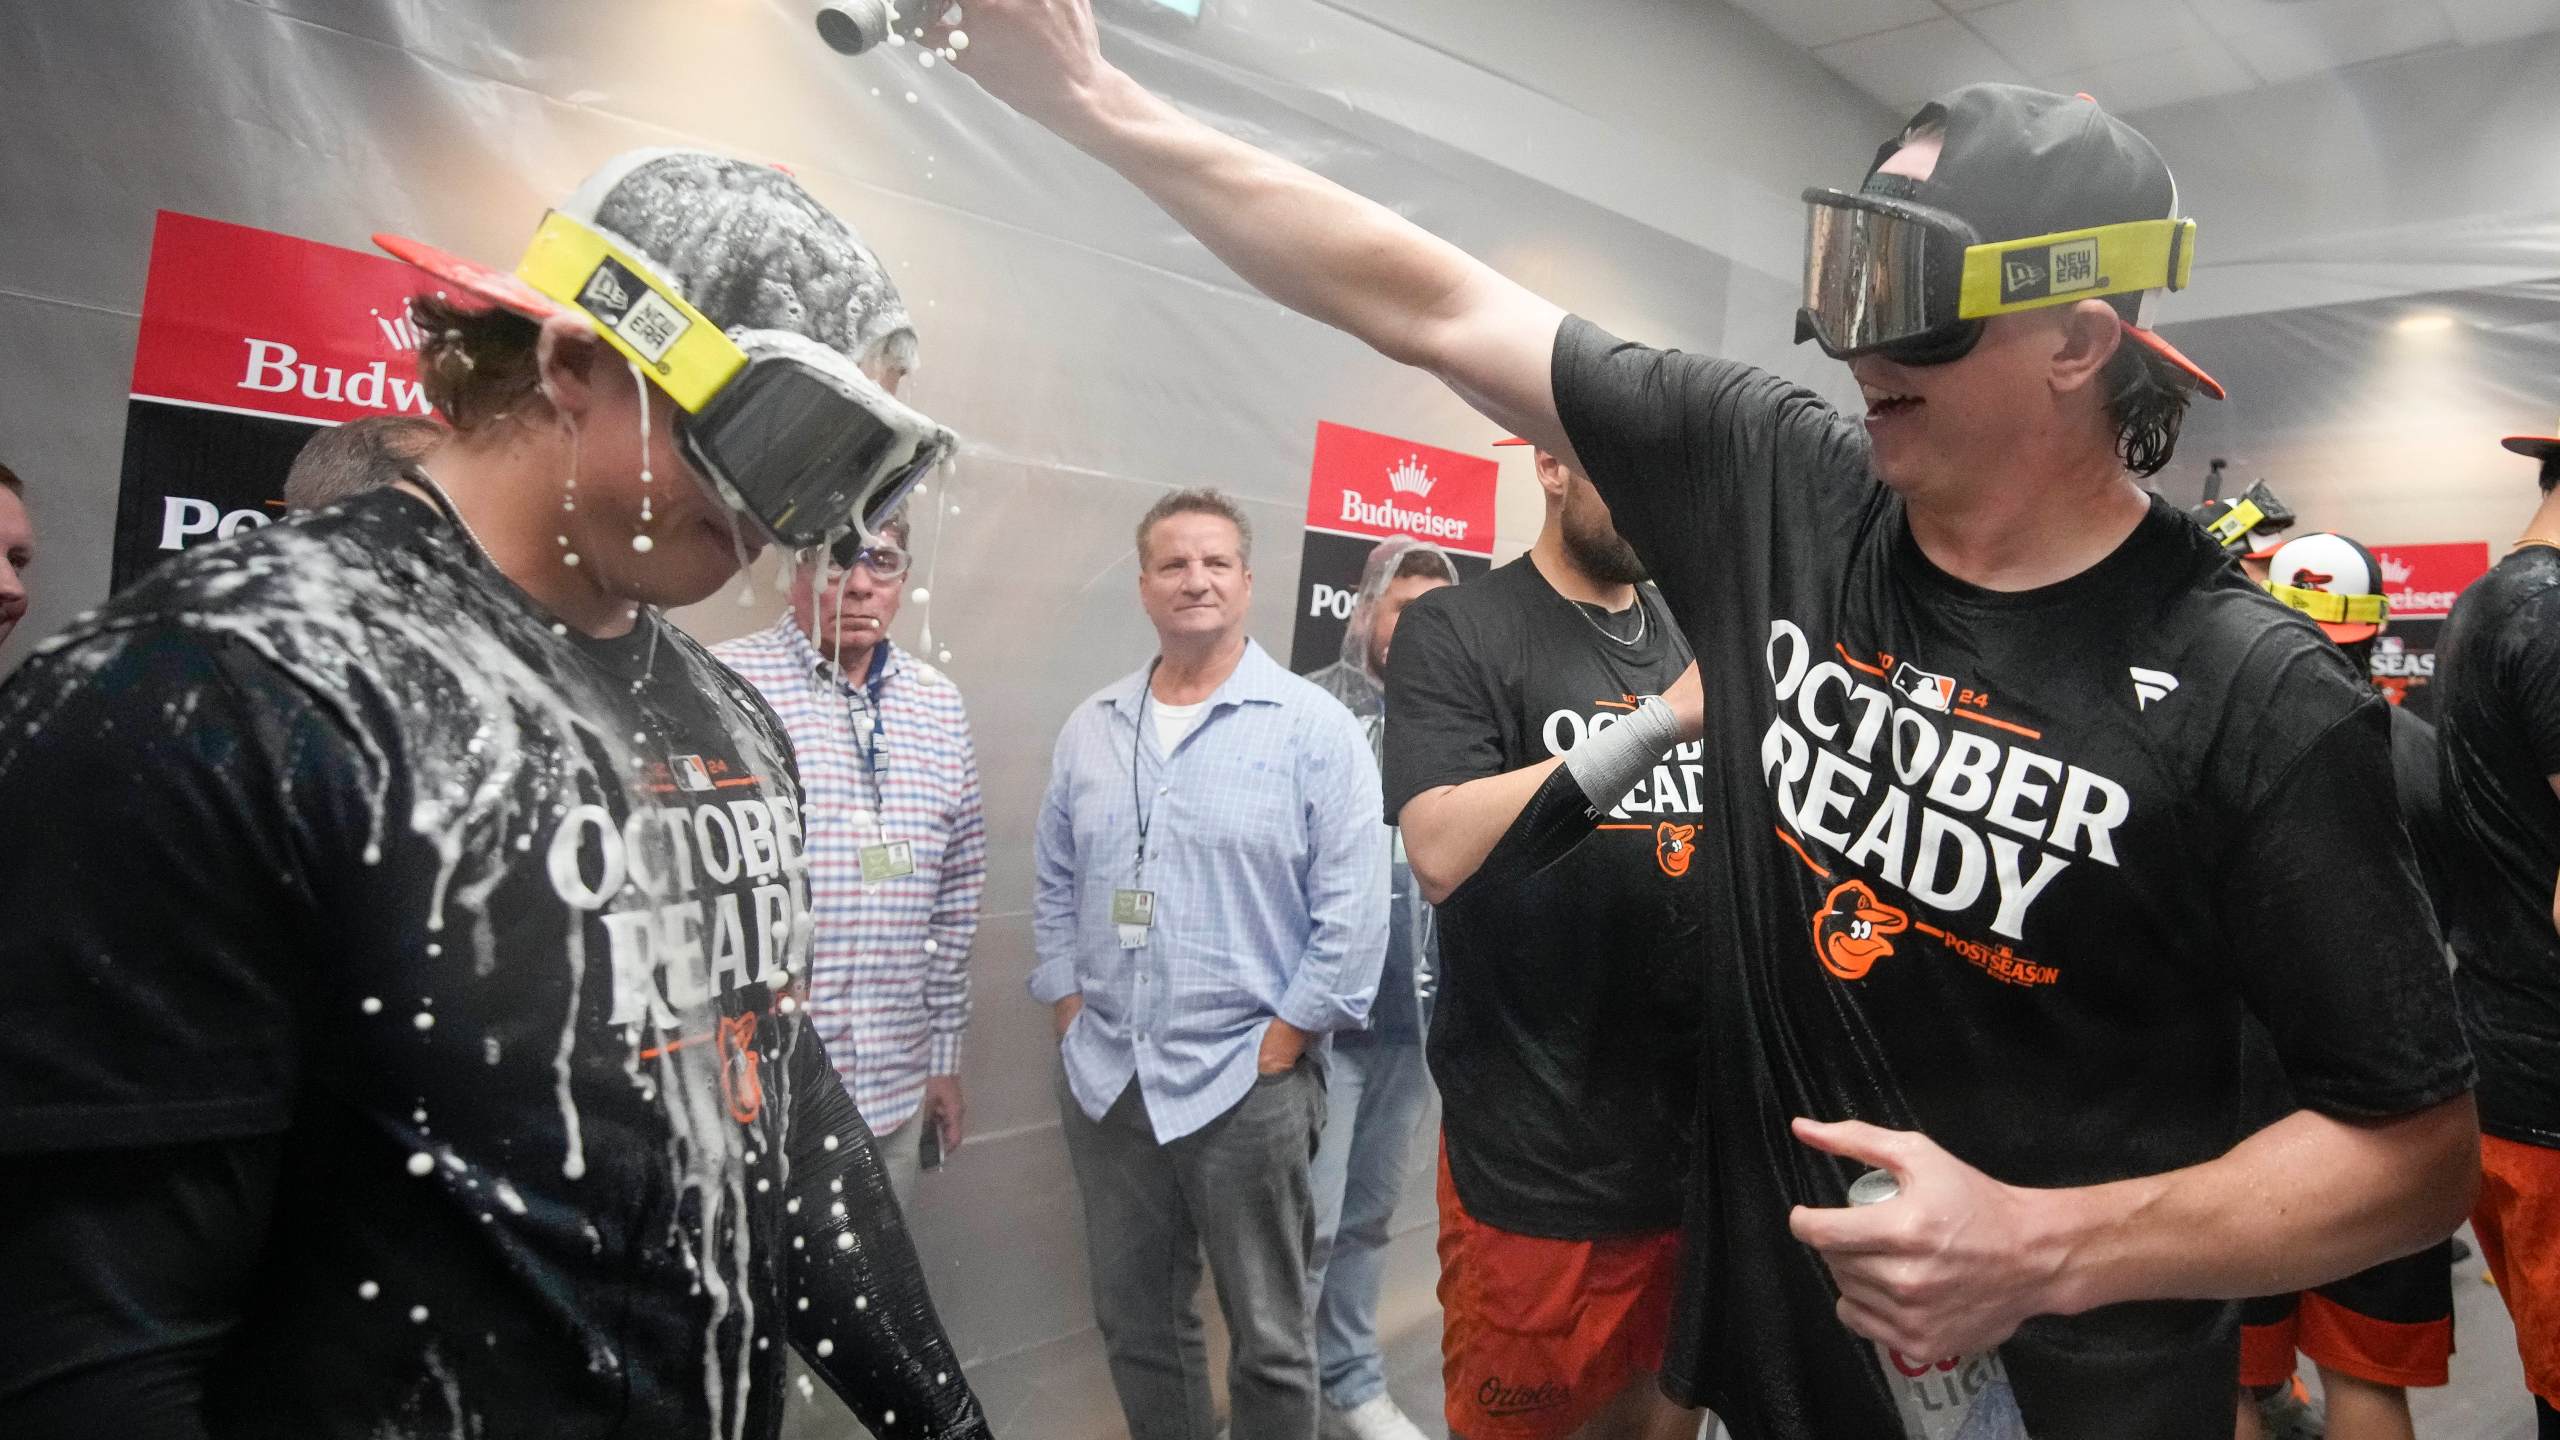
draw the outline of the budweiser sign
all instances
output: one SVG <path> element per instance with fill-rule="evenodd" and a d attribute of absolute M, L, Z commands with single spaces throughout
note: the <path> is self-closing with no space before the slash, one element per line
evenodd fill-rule
<path fill-rule="evenodd" d="M 2490 568 L 2487 542 L 2472 541 L 2434 544 L 2371 546 L 2382 577 L 2391 621 L 2439 619 L 2448 616 L 2458 594 Z"/>
<path fill-rule="evenodd" d="M 408 296 L 435 282 L 400 261 L 272 232 L 165 211 L 158 216 L 133 382 L 135 399 L 241 411 L 330 424 L 386 413 L 431 414 L 413 370 L 417 331 L 407 312 Z"/>
<path fill-rule="evenodd" d="M 1496 463 L 1489 457 L 1445 450 L 1325 421 L 1319 424 L 1306 522 L 1310 530 L 1372 539 L 1398 535 L 1429 541 L 1452 552 L 1489 557 L 1493 545 Z"/>

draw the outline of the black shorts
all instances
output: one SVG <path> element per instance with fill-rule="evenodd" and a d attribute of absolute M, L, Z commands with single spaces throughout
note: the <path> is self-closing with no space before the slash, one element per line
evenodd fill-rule
<path fill-rule="evenodd" d="M 2406 1387 L 2444 1386 L 2453 1345 L 2450 1238 L 2428 1249 L 2368 1269 L 2310 1291 L 2244 1301 L 2240 1382 L 2248 1387 L 2282 1384 L 2293 1374 L 2297 1350 L 2319 1366 L 2379 1384 Z"/>

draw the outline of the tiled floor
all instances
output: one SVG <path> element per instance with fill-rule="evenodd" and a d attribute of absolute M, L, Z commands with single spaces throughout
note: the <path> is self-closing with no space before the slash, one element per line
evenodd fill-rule
<path fill-rule="evenodd" d="M 2477 1257 L 2457 1267 L 2455 1286 L 2457 1347 L 2450 1386 L 2412 1395 L 2418 1440 L 2533 1440 L 2533 1423 L 2507 1316 Z M 1110 1391 L 1097 1337 L 1089 1330 L 1026 1353 L 972 1366 L 972 1375 L 999 1434 L 1011 1440 L 1114 1440 L 1126 1433 Z M 1383 1320 L 1391 1394 L 1433 1440 L 1446 1440 L 1439 1402 L 1439 1315 L 1431 1297 L 1437 1270 L 1428 1226 L 1400 1235 L 1391 1253 Z M 1212 1355 L 1223 1355 L 1224 1337 L 1212 1333 Z"/>

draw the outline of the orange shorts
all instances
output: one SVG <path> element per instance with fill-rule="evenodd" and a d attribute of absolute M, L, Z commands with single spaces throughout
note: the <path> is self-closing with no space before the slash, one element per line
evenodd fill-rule
<path fill-rule="evenodd" d="M 1580 1241 L 1526 1236 L 1481 1224 L 1466 1213 L 1455 1191 L 1444 1148 L 1438 1177 L 1440 1279 L 1437 1292 L 1444 1311 L 1444 1406 L 1450 1432 L 1470 1440 L 1560 1440 L 1589 1421 L 1634 1380 L 1659 1370 L 1667 1337 L 1681 1243 L 1677 1229 Z"/>
<path fill-rule="evenodd" d="M 2560 1149 L 2483 1136 L 2482 1145 L 2483 1183 L 2472 1218 L 2482 1255 L 2513 1320 L 2528 1390 L 2546 1403 L 2560 1406 Z"/>
<path fill-rule="evenodd" d="M 2451 1276 L 2451 1244 L 2449 1240 L 2309 1291 L 2245 1302 L 2242 1311 L 2240 1382 L 2247 1387 L 2283 1385 L 2294 1373 L 2297 1350 L 2320 1367 L 2382 1385 L 2404 1388 L 2437 1387 L 2447 1384 L 2454 1343 Z"/>

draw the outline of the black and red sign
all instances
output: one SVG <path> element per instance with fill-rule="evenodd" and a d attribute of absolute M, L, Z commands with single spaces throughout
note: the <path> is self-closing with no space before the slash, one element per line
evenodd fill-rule
<path fill-rule="evenodd" d="M 1448 553 L 1463 580 L 1488 571 L 1494 542 L 1497 462 L 1489 456 L 1466 454 L 1328 422 L 1319 422 L 1311 476 L 1290 668 L 1304 674 L 1339 660 L 1343 636 L 1369 555 L 1380 540 L 1399 535 L 1436 544 Z"/>
<path fill-rule="evenodd" d="M 268 522 L 282 512 L 281 484 L 294 456 L 316 428 L 378 414 L 432 414 L 414 374 L 415 333 L 405 302 L 431 280 L 398 260 L 165 210 L 157 216 L 129 406 L 111 583 L 119 590 L 168 554 Z"/>
<path fill-rule="evenodd" d="M 2395 704 L 2407 702 L 2411 691 L 2433 682 L 2436 669 L 2436 650 L 2444 624 L 2458 595 L 2490 568 L 2489 547 L 2485 540 L 2447 543 L 2369 546 L 2379 567 L 2389 609 L 2387 626 L 2374 644 L 2370 676 Z"/>

